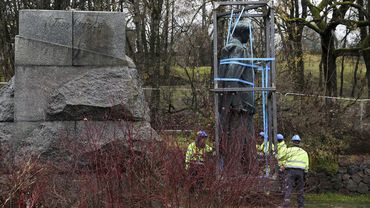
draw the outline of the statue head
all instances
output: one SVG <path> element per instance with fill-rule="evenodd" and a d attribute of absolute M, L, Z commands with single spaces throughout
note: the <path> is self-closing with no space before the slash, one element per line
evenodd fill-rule
<path fill-rule="evenodd" d="M 250 33 L 249 35 L 250 30 L 249 26 L 249 22 L 245 20 L 241 20 L 237 23 L 236 28 L 235 26 L 235 22 L 232 26 L 233 29 L 235 27 L 234 33 L 233 34 L 233 38 L 235 38 L 239 40 L 243 44 L 248 42 Z"/>

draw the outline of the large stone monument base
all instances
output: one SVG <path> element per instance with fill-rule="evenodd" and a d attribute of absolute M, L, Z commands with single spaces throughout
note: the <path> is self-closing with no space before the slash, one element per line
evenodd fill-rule
<path fill-rule="evenodd" d="M 109 144 L 118 143 L 141 152 L 143 143 L 158 140 L 158 136 L 150 125 L 149 109 L 147 105 L 135 65 L 125 54 L 125 22 L 124 13 L 68 11 L 22 10 L 19 19 L 19 34 L 16 38 L 15 65 L 15 77 L 5 87 L 0 90 L 0 147 L 3 152 L 11 152 L 3 156 L 0 165 L 4 167 L 6 163 L 20 164 L 30 158 L 37 158 L 53 162 L 55 158 L 68 161 L 70 152 L 64 150 L 67 145 L 78 147 L 81 153 L 86 153 L 97 150 Z M 91 148 L 93 142 L 95 149 Z"/>

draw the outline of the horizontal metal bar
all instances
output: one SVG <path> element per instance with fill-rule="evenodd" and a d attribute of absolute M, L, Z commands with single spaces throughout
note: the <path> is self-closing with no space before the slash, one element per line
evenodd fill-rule
<path fill-rule="evenodd" d="M 259 14 L 243 14 L 242 17 L 264 17 L 268 15 L 261 13 L 257 13 Z M 228 12 L 226 12 L 230 14 L 228 14 L 222 13 L 217 15 L 217 18 L 223 17 L 227 17 L 231 15 L 232 14 Z"/>
<path fill-rule="evenodd" d="M 190 132 L 191 133 L 195 131 L 193 130 L 188 130 L 184 129 L 186 130 L 176 129 L 166 129 L 164 130 L 158 130 L 161 132 L 176 133 L 180 133 L 184 132 L 189 133 Z"/>
<path fill-rule="evenodd" d="M 315 97 L 327 99 L 331 99 L 340 100 L 351 101 L 366 102 L 370 102 L 370 99 L 359 99 L 353 98 L 337 97 L 326 96 L 310 94 L 293 93 L 279 93 L 281 92 L 277 93 L 280 94 L 284 96 L 293 96 L 310 97 Z"/>
<path fill-rule="evenodd" d="M 266 88 L 258 87 L 253 88 L 251 87 L 247 87 L 243 88 L 223 88 L 211 89 L 210 91 L 218 93 L 216 92 L 245 92 L 262 91 L 276 91 L 276 88 L 270 87 Z"/>
<path fill-rule="evenodd" d="M 228 2 L 218 2 L 216 3 L 220 6 L 235 5 L 267 5 L 268 3 L 268 1 L 239 1 L 235 2 L 231 1 L 226 1 Z"/>
<path fill-rule="evenodd" d="M 260 8 L 263 8 L 263 5 L 252 5 L 250 6 L 246 6 L 242 8 L 244 8 L 244 12 L 248 13 L 248 9 L 249 10 Z M 230 15 L 231 13 L 231 11 L 227 11 L 229 12 L 223 12 L 218 14 L 218 16 L 223 16 Z M 242 11 L 241 9 L 237 9 L 236 11 L 235 9 L 233 13 L 236 14 L 240 13 Z"/>

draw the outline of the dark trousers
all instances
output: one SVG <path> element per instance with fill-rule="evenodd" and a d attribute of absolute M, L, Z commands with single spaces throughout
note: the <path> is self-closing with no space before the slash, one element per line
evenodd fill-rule
<path fill-rule="evenodd" d="M 298 207 L 304 207 L 304 170 L 300 169 L 286 169 L 285 171 L 286 175 L 285 182 L 284 203 L 284 207 L 290 207 L 291 205 L 291 196 L 295 182 L 297 183 L 298 195 L 297 197 Z"/>
<path fill-rule="evenodd" d="M 205 169 L 204 164 L 198 163 L 200 164 L 197 164 L 191 163 L 189 167 L 188 174 L 190 178 L 190 184 L 191 182 L 190 189 L 190 193 L 198 192 L 199 191 L 203 188 L 204 178 L 204 173 Z"/>
<path fill-rule="evenodd" d="M 285 193 L 285 184 L 286 186 L 285 181 L 286 177 L 285 175 L 285 171 L 283 171 L 279 170 L 278 173 L 279 189 L 282 193 Z"/>

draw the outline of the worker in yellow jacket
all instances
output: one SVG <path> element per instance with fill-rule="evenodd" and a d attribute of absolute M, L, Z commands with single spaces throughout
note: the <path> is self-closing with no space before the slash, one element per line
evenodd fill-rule
<path fill-rule="evenodd" d="M 212 152 L 212 147 L 206 144 L 206 140 L 208 136 L 206 132 L 204 131 L 199 131 L 197 134 L 195 141 L 190 144 L 189 145 L 187 149 L 185 161 L 186 169 L 188 169 L 190 165 L 195 164 L 203 164 L 204 162 L 205 157 L 206 153 L 208 153 Z"/>
<path fill-rule="evenodd" d="M 293 188 L 293 184 L 297 181 L 298 194 L 297 199 L 298 207 L 304 207 L 304 186 L 306 174 L 308 173 L 309 167 L 309 158 L 307 152 L 300 147 L 301 139 L 298 135 L 294 135 L 292 138 L 293 147 L 286 148 L 285 159 L 283 162 L 283 169 L 285 169 L 286 177 L 285 181 L 286 187 L 285 185 L 284 202 L 284 207 L 290 207 L 291 205 L 290 200 L 291 202 L 291 195 Z"/>
<path fill-rule="evenodd" d="M 188 171 L 188 172 L 192 186 L 190 188 L 190 192 L 194 192 L 196 190 L 200 190 L 203 185 L 204 168 L 204 164 L 205 158 L 207 153 L 211 153 L 213 148 L 206 144 L 206 140 L 208 136 L 206 132 L 204 131 L 199 131 L 197 134 L 195 141 L 190 144 L 189 145 L 186 152 L 185 163 L 185 167 Z"/>
<path fill-rule="evenodd" d="M 286 154 L 287 146 L 284 140 L 284 136 L 281 134 L 277 134 L 277 150 L 276 157 L 278 161 L 279 167 L 282 167 L 286 158 Z"/>
<path fill-rule="evenodd" d="M 260 132 L 259 135 L 259 137 L 262 142 L 260 145 L 256 145 L 257 151 L 258 154 L 260 155 L 264 155 L 268 153 L 269 151 L 269 143 L 267 135 L 266 134 L 267 140 L 266 147 L 265 144 L 264 140 L 265 134 L 265 132 Z M 274 150 L 274 144 L 272 144 L 272 150 Z"/>

